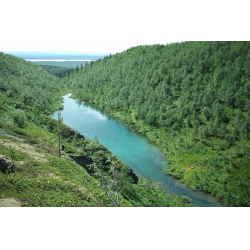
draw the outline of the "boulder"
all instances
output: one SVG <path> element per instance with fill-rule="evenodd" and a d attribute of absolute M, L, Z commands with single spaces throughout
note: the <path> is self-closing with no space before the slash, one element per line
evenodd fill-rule
<path fill-rule="evenodd" d="M 78 139 L 83 139 L 84 141 L 85 137 L 79 133 L 77 134 L 76 135 Z"/>
<path fill-rule="evenodd" d="M 134 184 L 137 184 L 139 179 L 138 178 L 138 177 L 130 167 L 129 170 L 128 176 L 132 177 L 132 178 L 134 182 Z"/>
<path fill-rule="evenodd" d="M 11 166 L 9 162 L 8 164 L 5 160 L 0 158 L 0 170 L 2 173 L 13 172 L 15 171 L 15 166 L 13 163 Z"/>
<path fill-rule="evenodd" d="M 85 169 L 88 173 L 92 175 L 94 172 L 91 168 L 86 165 L 88 165 L 93 163 L 93 160 L 87 156 L 79 156 L 69 155 L 74 161 Z M 139 179 L 138 178 L 138 177 L 130 167 L 129 169 L 128 176 L 130 176 L 133 180 L 135 185 L 136 184 L 137 184 Z M 106 171 L 110 170 L 109 169 L 108 167 L 104 166 L 103 165 L 103 170 Z"/>
<path fill-rule="evenodd" d="M 91 174 L 93 173 L 93 170 L 86 165 L 88 165 L 93 163 L 93 160 L 90 158 L 86 156 L 77 156 L 69 155 L 75 162 L 81 166 L 86 170 L 87 170 L 88 173 Z"/>
<path fill-rule="evenodd" d="M 71 135 L 74 136 L 75 134 L 77 138 L 80 139 L 84 140 L 86 138 L 84 136 L 79 133 L 78 133 L 74 131 L 69 128 L 66 127 L 66 129 L 65 127 L 63 132 L 67 132 Z"/>

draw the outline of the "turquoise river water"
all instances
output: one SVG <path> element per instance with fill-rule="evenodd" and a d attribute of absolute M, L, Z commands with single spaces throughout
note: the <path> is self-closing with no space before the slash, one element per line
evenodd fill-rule
<path fill-rule="evenodd" d="M 135 173 L 145 178 L 149 176 L 153 179 L 159 181 L 162 188 L 169 194 L 181 194 L 186 196 L 199 206 L 210 207 L 222 206 L 211 196 L 198 191 L 194 191 L 184 184 L 179 182 L 164 174 L 163 173 L 163 168 L 167 166 L 167 158 L 165 157 L 160 149 L 146 138 L 138 134 L 128 127 L 122 124 L 109 115 L 104 113 L 102 110 L 94 105 L 88 104 L 69 98 L 70 94 L 64 96 L 64 109 L 56 112 L 50 116 L 57 120 L 59 112 L 63 118 L 63 123 L 90 139 L 94 139 L 96 135 L 99 143 L 107 147 L 110 151 L 114 153 L 131 167 Z"/>

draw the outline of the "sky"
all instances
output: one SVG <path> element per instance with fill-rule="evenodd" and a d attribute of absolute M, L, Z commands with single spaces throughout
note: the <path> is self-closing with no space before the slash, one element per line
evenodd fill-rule
<path fill-rule="evenodd" d="M 82 52 L 89 53 L 102 53 L 107 54 L 111 53 L 112 54 L 119 53 L 125 51 L 129 48 L 141 45 L 163 44 L 165 45 L 169 43 L 174 43 L 177 41 L 0 41 L 0 52 L 21 51 L 47 51 L 45 52 L 54 51 L 52 52 L 58 51 L 58 52 L 63 50 L 68 51 Z"/>

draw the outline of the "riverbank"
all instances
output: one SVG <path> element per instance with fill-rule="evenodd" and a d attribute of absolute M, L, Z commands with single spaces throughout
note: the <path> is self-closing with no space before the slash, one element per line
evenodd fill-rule
<path fill-rule="evenodd" d="M 108 197 L 106 193 L 105 187 L 101 184 L 100 180 L 88 172 L 81 162 L 77 163 L 76 157 L 89 159 L 88 164 L 104 161 L 105 168 L 109 169 L 107 162 L 112 153 L 97 142 L 88 139 L 63 124 L 61 130 L 61 158 L 58 157 L 58 133 L 57 135 L 58 122 L 50 117 L 41 114 L 37 114 L 35 120 L 34 115 L 28 109 L 24 114 L 26 119 L 21 128 L 16 124 L 11 125 L 1 121 L 2 114 L 6 114 L 10 116 L 13 111 L 13 107 L 9 112 L 7 104 L 0 105 L 0 156 L 1 160 L 0 183 L 0 197 L 1 201 L 0 206 L 12 206 L 59 207 L 85 206 L 88 207 L 104 207 L 115 206 Z M 129 176 L 133 176 L 133 172 L 127 177 L 123 176 L 123 184 L 126 183 L 126 187 L 121 185 L 120 198 L 120 203 L 122 207 L 143 206 L 193 206 L 190 200 L 182 196 L 175 196 L 167 195 L 160 191 L 157 185 L 150 181 L 139 177 L 136 183 L 130 182 Z M 125 164 L 117 162 L 117 166 L 125 174 L 128 167 Z M 5 168 L 11 164 L 14 171 L 7 173 Z M 15 204 L 6 202 L 8 199 L 15 200 Z M 34 120 L 37 123 L 35 124 L 30 120 Z"/>
<path fill-rule="evenodd" d="M 114 115 L 114 113 L 107 111 L 100 106 L 101 105 L 96 105 L 95 103 L 86 101 L 83 101 L 87 106 L 92 107 L 91 105 L 93 105 L 94 110 L 96 106 L 97 109 L 103 110 L 106 114 L 111 116 L 113 119 L 118 121 L 126 127 L 132 130 L 137 134 L 142 136 L 142 137 L 147 139 L 153 144 L 157 146 L 162 150 L 162 147 L 159 147 L 159 143 L 151 138 L 150 136 L 150 132 L 146 131 L 149 133 L 145 133 L 145 127 L 144 128 L 144 133 L 140 133 L 142 132 L 138 130 L 140 129 L 135 129 L 135 125 L 131 128 L 128 123 L 125 123 L 125 120 L 120 118 L 122 117 L 118 115 Z M 168 183 L 168 186 L 178 186 L 178 189 L 176 189 L 177 192 L 181 192 L 179 191 L 190 193 L 185 187 L 184 182 L 183 180 L 175 179 L 175 182 L 169 180 L 173 178 L 168 177 L 172 175 L 165 175 L 163 172 L 162 168 L 157 170 L 157 179 L 162 179 L 162 181 Z M 200 198 L 202 195 L 206 196 L 209 194 L 199 191 L 195 191 L 198 189 L 193 188 L 194 195 L 193 193 L 192 196 L 196 199 L 199 192 L 200 194 Z M 170 165 L 172 163 L 173 159 L 166 158 L 166 154 L 164 154 L 165 160 L 162 159 L 162 161 L 170 161 Z M 80 108 L 80 102 L 83 100 L 77 99 L 79 98 L 74 98 L 74 95 L 69 96 L 71 97 L 69 98 L 77 100 L 79 102 L 78 105 Z M 134 170 L 137 174 L 140 169 Z M 105 129 L 105 133 L 109 133 L 109 129 L 106 131 Z M 190 169 L 189 173 L 190 172 L 194 170 L 195 169 Z M 146 129 L 150 131 L 150 127 Z M 85 120 L 90 118 L 85 117 Z M 117 133 L 121 133 L 118 130 Z M 142 162 L 138 162 L 139 165 Z M 152 172 L 151 172 L 151 174 L 156 174 Z M 74 104 L 70 104 L 68 105 L 72 105 Z M 147 154 L 151 154 L 150 152 Z M 147 164 L 146 161 L 145 164 Z M 112 146 L 111 144 L 110 147 Z M 142 146 L 137 146 L 140 147 Z M 127 150 L 129 149 L 124 149 Z M 136 167 L 138 166 L 133 166 Z"/>

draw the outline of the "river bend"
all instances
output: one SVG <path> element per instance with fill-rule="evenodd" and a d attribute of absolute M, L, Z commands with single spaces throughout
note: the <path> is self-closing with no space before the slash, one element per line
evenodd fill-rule
<path fill-rule="evenodd" d="M 90 139 L 94 139 L 96 135 L 99 143 L 107 147 L 110 151 L 114 153 L 131 167 L 135 173 L 145 178 L 151 175 L 151 178 L 159 181 L 161 186 L 165 191 L 167 193 L 181 194 L 186 196 L 200 206 L 210 207 L 221 206 L 212 196 L 196 191 L 191 190 L 188 186 L 175 180 L 167 175 L 163 174 L 163 169 L 167 164 L 167 160 L 160 148 L 153 144 L 146 138 L 138 134 L 128 127 L 122 124 L 109 115 L 104 113 L 101 109 L 93 105 L 82 102 L 69 98 L 70 94 L 64 96 L 64 109 L 56 112 L 50 116 L 56 120 L 59 112 L 63 118 L 63 123 Z"/>

